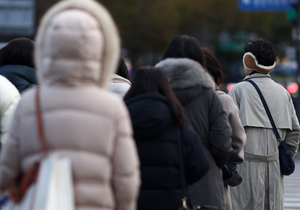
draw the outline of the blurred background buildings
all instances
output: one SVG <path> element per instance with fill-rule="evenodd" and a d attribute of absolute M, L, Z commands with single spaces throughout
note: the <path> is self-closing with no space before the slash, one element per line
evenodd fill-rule
<path fill-rule="evenodd" d="M 162 0 L 98 0 L 110 11 L 118 26 L 122 41 L 122 55 L 132 67 L 133 72 L 141 65 L 153 65 L 161 59 L 164 50 L 171 39 L 180 34 L 186 34 L 197 37 L 201 45 L 209 48 L 214 51 L 216 56 L 220 62 L 225 73 L 225 84 L 241 81 L 245 75 L 242 66 L 243 45 L 249 40 L 256 37 L 262 37 L 271 41 L 277 49 L 279 64 L 272 75 L 286 87 L 296 81 L 298 66 L 296 60 L 297 31 L 295 26 L 297 22 L 297 11 L 292 9 L 293 7 L 289 5 L 292 0 Z M 14 38 L 22 36 L 34 39 L 36 30 L 43 15 L 57 0 L 0 0 L 0 41 L 2 45 Z"/>

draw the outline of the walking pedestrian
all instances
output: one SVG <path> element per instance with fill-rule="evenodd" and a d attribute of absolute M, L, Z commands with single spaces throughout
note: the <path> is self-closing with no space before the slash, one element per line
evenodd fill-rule
<path fill-rule="evenodd" d="M 167 77 L 176 96 L 184 108 L 185 114 L 188 120 L 199 135 L 203 144 L 209 160 L 210 169 L 206 175 L 199 181 L 189 186 L 189 195 L 193 205 L 205 204 L 215 206 L 221 210 L 225 210 L 224 201 L 224 189 L 222 177 L 222 172 L 221 168 L 225 165 L 229 158 L 232 150 L 231 145 L 231 128 L 229 124 L 227 116 L 219 99 L 215 92 L 215 85 L 209 74 L 204 70 L 205 60 L 203 53 L 199 44 L 195 38 L 187 36 L 180 36 L 172 40 L 165 51 L 164 56 L 164 60 L 158 63 L 156 67 L 161 68 Z"/>
<path fill-rule="evenodd" d="M 0 74 L 7 78 L 18 90 L 20 94 L 25 90 L 29 88 L 37 85 L 36 72 L 34 65 L 33 57 L 34 49 L 34 42 L 27 38 L 17 38 L 12 40 L 5 46 L 0 50 Z"/>
<path fill-rule="evenodd" d="M 278 147 L 279 143 L 273 131 L 269 118 L 258 94 L 254 86 L 246 81 L 253 80 L 259 88 L 268 106 L 278 131 L 282 139 L 286 141 L 288 145 L 288 152 L 295 156 L 298 148 L 300 132 L 300 128 L 291 97 L 287 90 L 271 79 L 270 72 L 273 71 L 276 65 L 276 53 L 274 47 L 267 39 L 257 38 L 245 43 L 243 61 L 246 76 L 243 81 L 237 84 L 230 90 L 229 94 L 239 108 L 241 121 L 247 136 L 247 141 L 244 148 L 245 154 L 245 162 L 238 166 L 243 182 L 238 186 L 230 189 L 231 193 L 233 209 L 244 210 L 283 210 L 284 194 L 283 176 L 280 169 L 278 154 Z"/>
<path fill-rule="evenodd" d="M 220 65 L 214 55 L 212 51 L 207 48 L 202 48 L 206 61 L 206 68 L 212 77 L 215 83 L 216 87 L 215 89 L 218 96 L 228 117 L 229 122 L 232 129 L 232 134 L 231 138 L 232 142 L 231 144 L 232 150 L 231 155 L 228 161 L 235 164 L 241 164 L 244 160 L 244 146 L 246 142 L 246 135 L 239 116 L 239 110 L 234 102 L 231 97 L 219 89 L 219 88 L 223 81 L 223 71 Z M 230 195 L 229 186 L 224 183 L 224 194 L 226 210 L 232 210 L 231 199 Z"/>
<path fill-rule="evenodd" d="M 132 86 L 126 95 L 125 100 L 131 116 L 134 131 L 134 135 L 141 163 L 141 172 L 142 182 L 141 189 L 138 201 L 138 210 L 151 210 L 156 209 L 173 210 L 177 210 L 182 206 L 183 190 L 184 184 L 181 179 L 180 154 L 181 152 L 184 166 L 182 173 L 185 175 L 185 183 L 191 184 L 199 180 L 206 174 L 209 169 L 209 163 L 201 141 L 198 135 L 192 128 L 187 125 L 181 104 L 176 98 L 164 74 L 160 69 L 152 67 L 141 67 L 135 74 Z"/>
<path fill-rule="evenodd" d="M 103 6 L 92 0 L 73 0 L 71 1 L 60 1 L 46 13 L 37 32 L 35 52 L 36 67 L 39 75 L 41 115 L 43 120 L 45 139 L 50 153 L 67 158 L 71 161 L 75 203 L 76 209 L 113 210 L 135 210 L 139 184 L 139 165 L 138 156 L 133 138 L 129 114 L 123 101 L 117 96 L 107 91 L 105 87 L 118 64 L 120 47 L 117 29 L 110 15 Z M 39 143 L 37 128 L 35 98 L 36 88 L 25 92 L 21 99 L 17 108 L 1 154 L 0 163 L 0 186 L 2 190 L 15 182 L 15 178 L 40 158 L 41 147 Z"/>

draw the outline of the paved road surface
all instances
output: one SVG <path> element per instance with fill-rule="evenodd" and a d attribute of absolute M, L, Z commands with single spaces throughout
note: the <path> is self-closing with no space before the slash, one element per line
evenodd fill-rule
<path fill-rule="evenodd" d="M 300 153 L 298 152 L 297 156 L 296 154 L 295 163 L 296 167 L 295 168 L 295 172 L 291 175 L 289 176 L 285 176 L 284 179 L 285 194 L 284 199 L 284 209 L 287 210 L 300 210 Z"/>

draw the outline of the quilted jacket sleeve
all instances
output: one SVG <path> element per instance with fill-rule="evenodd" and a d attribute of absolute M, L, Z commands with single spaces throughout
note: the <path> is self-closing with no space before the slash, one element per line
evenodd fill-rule
<path fill-rule="evenodd" d="M 115 148 L 113 158 L 113 184 L 114 192 L 116 203 L 116 210 L 132 210 L 136 209 L 136 203 L 139 190 L 140 182 L 139 161 L 135 143 L 132 136 L 132 130 L 129 116 L 127 111 L 124 105 L 120 103 L 117 108 L 116 123 L 117 130 L 117 134 L 115 144 Z"/>
<path fill-rule="evenodd" d="M 228 161 L 231 154 L 232 149 L 231 144 L 231 136 L 232 132 L 231 128 L 229 124 L 227 115 L 223 108 L 223 107 L 216 93 L 212 94 L 211 107 L 209 115 L 210 115 L 209 120 L 210 129 L 209 132 L 209 148 L 213 156 L 216 163 L 219 168 L 223 167 L 227 162 Z"/>
<path fill-rule="evenodd" d="M 233 100 L 229 95 L 225 94 L 223 95 L 219 95 L 220 99 L 227 114 L 230 125 L 232 129 L 232 134 L 231 138 L 232 142 L 231 147 L 232 145 L 232 150 L 231 155 L 229 161 L 238 164 L 243 162 L 244 160 L 244 147 L 246 143 L 246 136 L 244 128 L 241 123 L 241 121 L 239 115 L 239 110 Z"/>

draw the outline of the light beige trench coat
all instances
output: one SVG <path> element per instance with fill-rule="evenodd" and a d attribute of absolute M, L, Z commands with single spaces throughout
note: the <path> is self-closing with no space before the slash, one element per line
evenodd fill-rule
<path fill-rule="evenodd" d="M 283 87 L 272 80 L 269 74 L 256 73 L 251 75 L 246 76 L 243 82 L 239 83 L 232 88 L 229 94 L 238 106 L 240 110 L 240 116 L 242 124 L 245 129 L 247 137 L 247 141 L 244 148 L 245 154 L 245 161 L 238 167 L 243 178 L 243 182 L 239 186 L 231 188 L 231 194 L 233 210 L 283 210 L 283 202 L 284 194 L 283 177 L 280 170 L 278 155 L 278 147 L 279 143 L 276 138 L 260 98 L 255 89 L 247 80 L 251 79 L 258 85 L 268 105 L 276 125 L 281 138 L 287 142 L 289 146 L 288 150 L 294 156 L 298 149 L 300 129 L 298 120 L 294 108 L 290 94 Z"/>
<path fill-rule="evenodd" d="M 132 135 L 132 129 L 129 115 L 124 103 L 119 97 L 105 90 L 105 86 L 116 69 L 119 58 L 119 40 L 116 28 L 107 11 L 94 0 L 74 0 L 70 1 L 61 1 L 50 10 L 44 17 L 38 31 L 35 48 L 35 58 L 40 87 L 40 101 L 45 137 L 49 152 L 71 159 L 76 210 L 135 210 L 140 183 L 138 154 Z M 32 89 L 23 94 L 15 112 L 13 120 L 1 152 L 0 167 L 0 186 L 1 190 L 12 184 L 21 171 L 25 171 L 30 165 L 40 158 L 41 147 L 38 136 L 37 128 L 35 98 L 36 89 Z"/>

